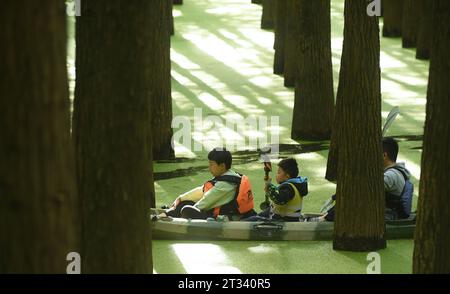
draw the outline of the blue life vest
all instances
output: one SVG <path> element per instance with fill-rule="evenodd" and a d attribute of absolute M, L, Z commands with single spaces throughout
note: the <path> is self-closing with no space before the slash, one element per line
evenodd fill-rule
<path fill-rule="evenodd" d="M 405 185 L 400 196 L 397 196 L 386 192 L 386 206 L 396 211 L 398 217 L 402 219 L 407 218 L 410 216 L 412 208 L 412 203 L 414 187 L 403 170 L 393 167 L 389 169 L 394 169 L 400 172 L 404 178 L 405 181 Z"/>

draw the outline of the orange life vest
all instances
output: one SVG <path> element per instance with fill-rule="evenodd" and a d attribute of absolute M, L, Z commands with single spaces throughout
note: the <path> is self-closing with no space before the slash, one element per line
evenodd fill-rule
<path fill-rule="evenodd" d="M 221 214 L 244 214 L 250 211 L 254 208 L 254 198 L 250 181 L 248 177 L 240 174 L 241 177 L 226 175 L 218 177 L 206 182 L 203 187 L 203 192 L 205 193 L 214 187 L 215 184 L 219 181 L 224 181 L 236 184 L 236 192 L 233 200 L 230 202 L 222 206 L 216 207 L 213 209 L 214 217 L 216 217 Z"/>

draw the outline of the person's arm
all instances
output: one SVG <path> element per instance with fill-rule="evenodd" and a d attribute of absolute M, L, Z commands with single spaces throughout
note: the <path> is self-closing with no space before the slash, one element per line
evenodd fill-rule
<path fill-rule="evenodd" d="M 392 191 L 395 184 L 395 181 L 397 176 L 394 171 L 386 171 L 384 174 L 384 185 L 385 191 L 389 192 Z"/>
<path fill-rule="evenodd" d="M 203 196 L 194 206 L 203 211 L 206 211 L 225 204 L 231 200 L 231 195 L 233 198 L 236 190 L 236 185 L 232 184 L 222 181 L 218 181 L 213 188 L 206 192 Z"/>
<path fill-rule="evenodd" d="M 172 206 L 176 206 L 182 201 L 189 201 L 198 202 L 203 196 L 204 195 L 203 190 L 203 186 L 199 186 L 185 193 L 178 196 L 173 203 Z"/>
<path fill-rule="evenodd" d="M 266 194 L 275 204 L 282 205 L 286 204 L 289 201 L 294 198 L 295 194 L 295 192 L 291 186 L 291 185 L 287 184 L 281 185 L 277 187 L 277 186 L 271 183 L 268 185 Z"/>

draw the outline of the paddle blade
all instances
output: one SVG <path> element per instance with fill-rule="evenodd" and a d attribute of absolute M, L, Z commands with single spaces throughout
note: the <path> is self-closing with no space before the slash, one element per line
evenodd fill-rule
<path fill-rule="evenodd" d="M 320 214 L 321 212 L 322 214 L 327 212 L 334 204 L 335 201 L 331 196 L 323 205 L 320 210 Z"/>
<path fill-rule="evenodd" d="M 397 116 L 400 112 L 399 107 L 397 106 L 395 106 L 389 113 L 387 117 L 387 118 L 382 130 L 382 136 L 383 138 L 388 129 L 392 124 Z"/>

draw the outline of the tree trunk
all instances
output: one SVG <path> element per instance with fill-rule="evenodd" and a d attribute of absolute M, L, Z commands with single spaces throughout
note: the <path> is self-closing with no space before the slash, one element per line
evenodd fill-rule
<path fill-rule="evenodd" d="M 334 97 L 332 67 L 331 52 L 331 34 L 330 11 L 330 0 L 318 0 L 314 1 L 306 0 L 293 0 L 298 2 L 297 6 L 300 10 L 300 14 L 298 18 L 300 35 L 297 39 L 300 53 L 298 57 L 299 62 L 297 65 L 298 75 L 296 79 L 295 101 L 291 136 L 293 139 L 312 140 L 329 140 L 331 132 L 331 124 L 333 120 L 334 108 Z"/>
<path fill-rule="evenodd" d="M 154 45 L 151 57 L 153 61 L 151 63 L 154 68 L 152 79 L 149 83 L 151 84 L 152 98 L 151 108 L 153 113 L 152 118 L 153 156 L 154 160 L 165 160 L 175 158 L 172 142 L 173 131 L 171 126 L 173 115 L 172 111 L 171 78 L 170 41 L 170 35 L 165 32 L 171 31 L 167 26 L 167 20 L 172 13 L 172 7 L 169 9 L 163 9 L 163 14 L 158 10 L 153 9 L 152 16 L 156 22 L 154 25 L 161 29 L 156 32 L 159 43 Z M 167 1 L 165 0 L 157 0 L 156 3 L 159 1 Z M 169 8 L 166 4 L 164 8 Z"/>
<path fill-rule="evenodd" d="M 380 59 L 379 27 L 377 17 L 368 17 L 366 13 L 367 0 L 346 0 L 345 5 L 345 17 L 344 40 L 340 75 L 338 99 L 342 99 L 342 108 L 345 112 L 337 114 L 342 121 L 338 130 L 339 142 L 339 153 L 338 172 L 336 214 L 333 245 L 334 250 L 371 251 L 386 248 L 384 214 L 384 194 L 381 139 L 381 132 L 380 128 L 381 118 L 380 71 L 379 63 Z"/>
<path fill-rule="evenodd" d="M 173 2 L 171 1 L 167 1 L 168 13 L 168 18 L 167 18 L 169 22 L 169 32 L 171 36 L 175 34 L 174 22 L 173 11 Z"/>
<path fill-rule="evenodd" d="M 183 0 L 173 0 L 173 4 L 178 5 L 182 5 L 183 4 Z"/>
<path fill-rule="evenodd" d="M 325 177 L 328 181 L 335 182 L 337 181 L 338 163 L 338 150 L 339 142 L 338 144 L 339 137 L 337 133 L 340 128 L 340 125 L 342 121 L 340 118 L 340 114 L 344 113 L 342 97 L 342 88 L 338 88 L 336 99 L 336 103 L 333 118 L 333 124 L 331 130 L 331 137 L 329 150 L 327 160 L 327 167 Z M 341 68 L 342 71 L 342 65 Z"/>
<path fill-rule="evenodd" d="M 383 25 L 383 37 L 402 37 L 402 28 L 403 6 L 403 0 L 390 0 L 383 2 L 384 6 Z"/>
<path fill-rule="evenodd" d="M 76 224 L 77 210 L 73 150 L 70 135 L 70 107 L 66 61 L 66 18 L 64 2 L 50 0 L 34 1 L 5 0 L 0 3 L 0 37 L 2 41 L 0 55 L 0 135 L 0 233 L 0 273 L 66 273 L 67 262 L 66 257 L 69 252 L 79 251 Z"/>
<path fill-rule="evenodd" d="M 342 99 L 338 98 L 341 96 L 339 89 L 338 90 L 336 100 L 335 113 L 333 121 L 334 121 L 333 126 L 331 130 L 331 137 L 330 144 L 327 161 L 327 167 L 325 177 L 328 181 L 335 182 L 337 181 L 338 157 L 338 145 L 339 147 L 337 131 L 340 127 L 341 121 L 337 118 L 339 118 L 339 114 L 343 113 Z"/>
<path fill-rule="evenodd" d="M 450 31 L 450 2 L 446 0 L 437 0 L 434 5 L 433 28 L 436 32 L 432 44 L 432 54 L 430 64 L 429 81 L 427 97 L 426 120 L 425 124 L 419 198 L 413 265 L 413 272 L 420 274 L 450 274 L 450 236 L 449 232 L 450 224 L 450 203 L 449 199 L 450 183 L 448 179 L 448 172 L 450 164 L 450 119 L 448 114 L 450 110 L 450 80 L 448 74 L 450 70 Z"/>
<path fill-rule="evenodd" d="M 285 51 L 284 74 L 284 87 L 294 87 L 296 78 L 299 59 L 299 43 L 301 43 L 300 26 L 300 0 L 286 0 L 286 28 Z"/>
<path fill-rule="evenodd" d="M 287 27 L 286 16 L 286 8 L 287 0 L 276 0 L 275 3 L 276 22 L 275 23 L 275 36 L 274 47 L 275 51 L 274 62 L 274 74 L 284 74 L 285 55 L 285 51 L 286 31 Z"/>
<path fill-rule="evenodd" d="M 402 48 L 412 48 L 416 46 L 417 40 L 418 31 L 420 20 L 419 0 L 404 0 L 403 14 L 402 35 Z"/>
<path fill-rule="evenodd" d="M 262 3 L 262 10 L 261 25 L 261 29 L 268 30 L 274 29 L 274 12 L 275 0 L 263 0 Z"/>
<path fill-rule="evenodd" d="M 251 0 L 251 3 L 256 4 L 262 4 L 262 0 Z"/>
<path fill-rule="evenodd" d="M 151 126 L 151 96 L 154 91 L 155 76 L 161 75 L 159 64 L 154 63 L 155 50 L 163 41 L 160 36 L 168 36 L 167 27 L 153 16 L 163 14 L 165 4 L 161 1 L 135 0 L 131 2 L 121 1 L 84 1 L 82 7 L 82 17 L 77 18 L 76 31 L 76 66 L 77 70 L 73 124 L 76 150 L 78 183 L 82 212 L 82 256 L 84 273 L 152 273 L 151 240 L 151 230 L 149 217 L 150 199 L 152 195 L 151 186 L 153 181 L 150 130 Z"/>
<path fill-rule="evenodd" d="M 426 0 L 419 0 L 421 6 L 420 13 L 421 11 L 420 23 L 418 33 L 417 41 L 416 58 L 422 60 L 426 60 L 430 58 L 430 44 L 432 40 L 433 31 L 432 24 L 432 11 L 430 6 L 430 1 Z"/>

